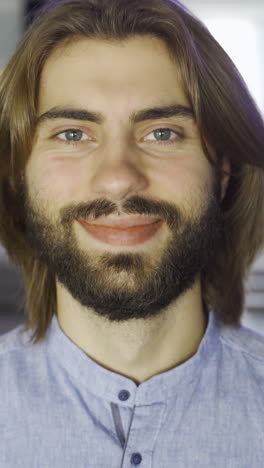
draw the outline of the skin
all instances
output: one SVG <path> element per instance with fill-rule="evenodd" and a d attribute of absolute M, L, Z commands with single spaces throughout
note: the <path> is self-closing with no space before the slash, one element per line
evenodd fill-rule
<path fill-rule="evenodd" d="M 191 218 L 201 215 L 212 189 L 213 169 L 204 154 L 195 122 L 178 117 L 164 118 L 132 124 L 128 119 L 131 113 L 145 108 L 176 103 L 190 107 L 179 78 L 177 66 L 170 57 L 165 45 L 160 39 L 147 37 L 135 38 L 116 44 L 95 40 L 81 39 L 58 48 L 47 60 L 42 73 L 38 107 L 39 116 L 56 106 L 63 106 L 97 110 L 105 115 L 105 122 L 100 124 L 70 119 L 59 119 L 43 122 L 38 128 L 25 173 L 29 199 L 36 210 L 42 211 L 50 222 L 58 221 L 58 214 L 64 206 L 94 201 L 102 198 L 113 201 L 122 213 L 122 203 L 131 196 L 136 195 L 169 203 L 185 212 Z M 199 273 L 192 286 L 163 309 L 147 318 L 135 318 L 116 321 L 108 320 L 90 307 L 83 306 L 57 278 L 57 314 L 60 326 L 66 335 L 89 356 L 105 368 L 125 376 L 139 384 L 158 374 L 181 364 L 195 354 L 204 335 L 207 325 L 203 309 L 201 289 L 201 278 Z M 167 223 L 163 224 L 159 233 L 148 243 L 130 247 L 114 247 L 97 242 L 88 235 L 75 221 L 72 226 L 78 248 L 90 253 L 94 266 L 105 252 L 112 256 L 121 251 L 132 254 L 140 254 L 150 269 L 159 268 L 161 258 L 171 238 L 171 232 Z M 126 291 L 130 288 L 135 296 L 139 285 L 132 273 L 126 270 L 118 272 L 101 270 L 101 280 L 106 283 L 111 274 L 111 287 Z M 80 129 L 93 140 L 74 146 L 52 137 L 69 128 Z M 175 140 L 175 145 L 159 146 L 152 133 L 156 129 L 168 127 L 174 131 L 184 130 L 187 136 L 183 141 L 173 134 L 170 138 Z M 224 160 L 220 199 L 224 198 L 230 175 L 229 162 Z"/>

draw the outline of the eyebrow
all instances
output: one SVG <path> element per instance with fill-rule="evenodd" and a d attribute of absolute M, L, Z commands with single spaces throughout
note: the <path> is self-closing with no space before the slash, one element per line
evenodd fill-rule
<path fill-rule="evenodd" d="M 193 110 L 189 107 L 177 104 L 167 106 L 150 108 L 149 108 L 134 112 L 129 116 L 129 121 L 133 124 L 149 120 L 155 120 L 163 118 L 181 117 L 190 121 L 195 122 L 195 118 Z M 101 113 L 82 109 L 55 107 L 37 117 L 37 127 L 47 121 L 58 119 L 70 119 L 93 122 L 97 124 L 101 124 L 105 122 L 106 118 Z"/>

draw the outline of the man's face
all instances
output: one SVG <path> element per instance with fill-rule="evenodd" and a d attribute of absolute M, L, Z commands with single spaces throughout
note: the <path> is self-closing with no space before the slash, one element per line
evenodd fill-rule
<path fill-rule="evenodd" d="M 190 114 L 156 118 L 134 121 L 129 116 L 144 109 L 177 105 L 190 108 L 179 79 L 176 65 L 171 59 L 163 42 L 157 38 L 139 37 L 117 44 L 94 40 L 82 39 L 56 50 L 47 61 L 42 74 L 39 98 L 38 116 L 56 111 L 56 118 L 49 114 L 39 122 L 31 154 L 26 167 L 25 203 L 27 232 L 31 244 L 39 257 L 78 303 L 93 310 L 97 314 L 113 322 L 155 317 L 193 286 L 202 271 L 207 270 L 222 232 L 221 197 L 221 183 L 204 155 L 196 125 Z M 92 122 L 85 113 L 89 111 L 101 113 L 104 119 L 100 122 Z M 124 220 L 146 226 L 125 228 L 121 224 Z M 59 118 L 58 111 L 66 111 Z"/>

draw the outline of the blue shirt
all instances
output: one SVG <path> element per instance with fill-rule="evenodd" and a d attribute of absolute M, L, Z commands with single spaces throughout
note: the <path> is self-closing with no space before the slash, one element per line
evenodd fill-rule
<path fill-rule="evenodd" d="M 206 332 L 195 355 L 184 363 L 139 385 L 128 378 L 104 368 L 89 357 L 64 334 L 55 315 L 44 342 L 36 345 L 29 345 L 27 332 L 21 333 L 21 326 L 0 337 L 0 468 L 7 468 L 198 468 L 264 468 L 264 337 L 244 327 L 219 327 L 211 311 Z"/>

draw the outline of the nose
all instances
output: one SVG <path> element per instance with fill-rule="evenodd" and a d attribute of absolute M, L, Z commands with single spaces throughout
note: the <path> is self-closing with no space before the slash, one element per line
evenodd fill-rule
<path fill-rule="evenodd" d="M 125 150 L 121 151 L 116 148 L 112 149 L 105 156 L 94 170 L 92 180 L 90 180 L 91 188 L 92 192 L 98 196 L 103 196 L 109 198 L 113 201 L 119 201 L 131 195 L 134 195 L 145 190 L 148 186 L 148 180 L 144 170 L 141 158 L 136 150 L 133 152 Z"/>

